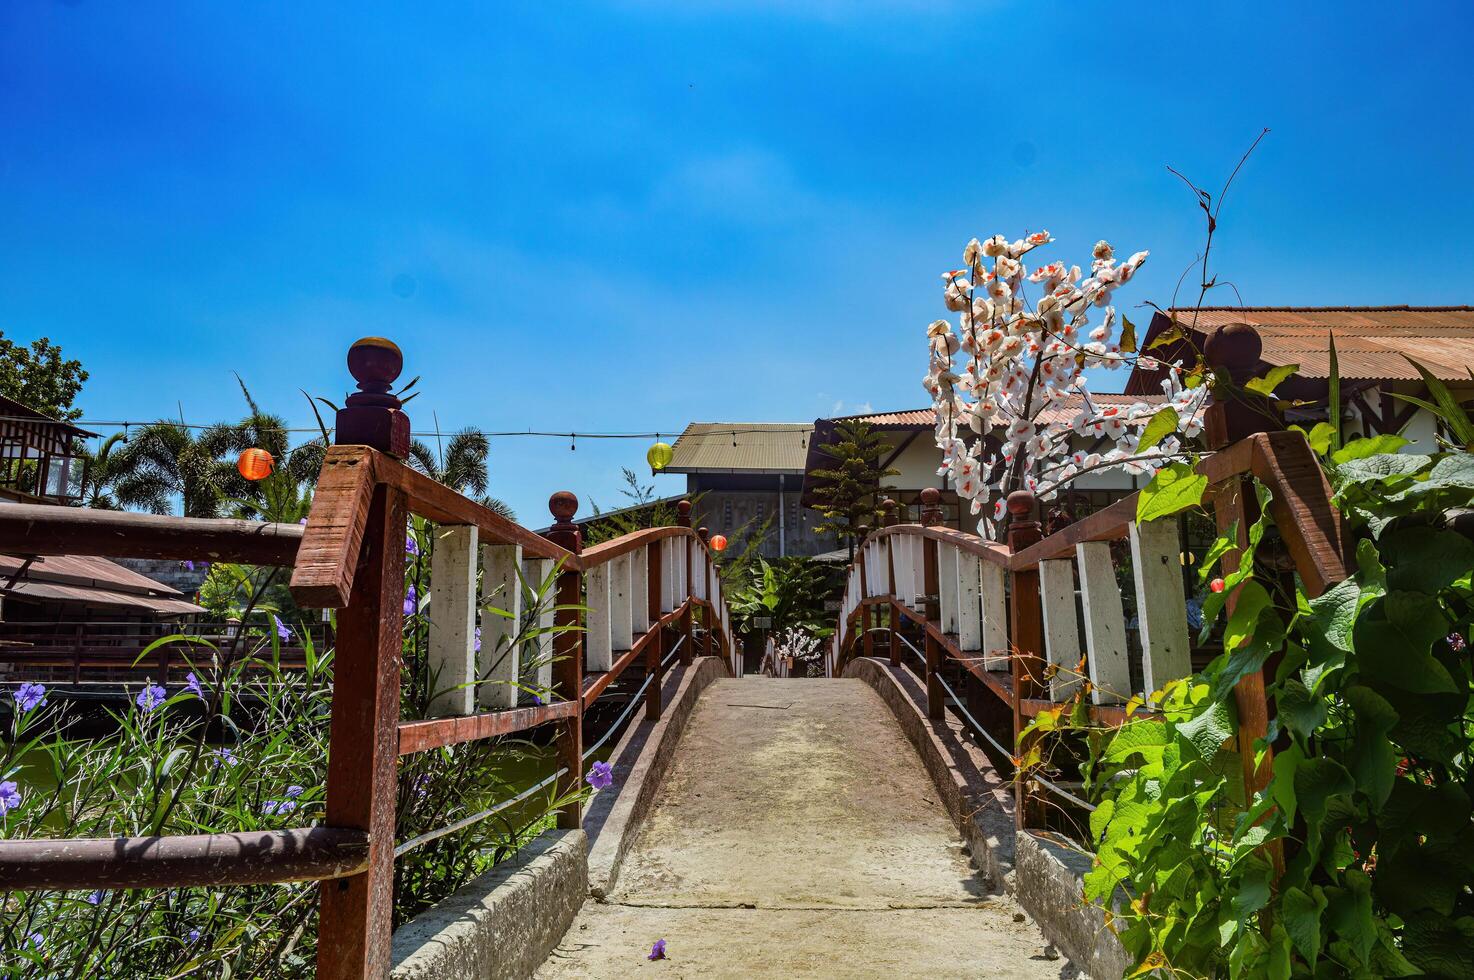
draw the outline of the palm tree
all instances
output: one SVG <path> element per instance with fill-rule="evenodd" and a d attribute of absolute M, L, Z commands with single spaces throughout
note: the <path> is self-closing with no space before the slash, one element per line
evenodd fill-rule
<path fill-rule="evenodd" d="M 442 455 L 438 455 L 425 443 L 419 439 L 412 441 L 408 462 L 410 466 L 434 480 L 463 495 L 476 497 L 478 502 L 511 521 L 516 521 L 515 512 L 504 501 L 487 495 L 489 443 L 485 435 L 468 427 L 452 436 Z"/>
<path fill-rule="evenodd" d="M 113 487 L 122 474 L 120 464 L 121 451 L 115 453 L 114 449 L 125 438 L 119 433 L 105 439 L 94 452 L 82 448 L 83 472 L 78 495 L 78 506 L 95 509 L 116 510 L 120 505 L 113 495 Z"/>
<path fill-rule="evenodd" d="M 184 517 L 217 517 L 226 498 L 247 496 L 251 487 L 236 470 L 235 457 L 253 444 L 250 435 L 241 424 L 218 423 L 196 432 L 181 424 L 161 419 L 138 430 L 118 454 L 117 466 L 119 474 L 113 490 L 117 501 L 121 506 L 141 508 L 157 514 L 171 513 L 176 499 L 181 500 Z"/>

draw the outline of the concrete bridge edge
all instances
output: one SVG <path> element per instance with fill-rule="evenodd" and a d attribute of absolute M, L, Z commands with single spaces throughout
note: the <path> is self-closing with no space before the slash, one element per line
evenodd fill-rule
<path fill-rule="evenodd" d="M 928 772 L 946 809 L 971 849 L 972 862 L 991 887 L 1003 887 L 1036 922 L 1044 936 L 1078 967 L 1096 978 L 1124 977 L 1131 960 L 1115 935 L 1106 927 L 1104 911 L 1083 899 L 1083 875 L 1090 867 L 1090 857 L 1039 835 L 1015 830 L 1013 791 L 992 766 L 986 755 L 964 737 L 964 726 L 950 716 L 940 724 L 928 721 L 925 710 L 926 694 L 921 682 L 911 673 L 876 659 L 856 658 L 846 668 L 844 676 L 863 680 L 885 701 Z"/>

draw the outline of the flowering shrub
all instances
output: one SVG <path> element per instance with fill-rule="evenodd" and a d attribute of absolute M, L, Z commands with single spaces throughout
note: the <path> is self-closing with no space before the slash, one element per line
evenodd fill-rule
<path fill-rule="evenodd" d="M 314 649 L 310 635 L 257 604 L 272 583 L 270 572 L 237 566 L 221 573 L 254 585 L 236 611 L 245 624 L 236 647 L 216 647 L 194 638 L 196 657 L 182 687 L 159 678 L 130 693 L 123 706 L 105 711 L 115 730 L 100 738 L 72 738 L 67 731 L 78 710 L 34 683 L 10 690 L 11 726 L 0 762 L 0 837 L 23 838 L 171 835 L 314 826 L 324 817 L 333 653 Z M 59 977 L 291 977 L 311 975 L 316 943 L 317 885 L 289 884 L 272 886 L 5 893 L 0 918 L 0 975 Z M 523 740 L 507 738 L 458 745 L 408 757 L 399 764 L 397 828 L 402 841 L 438 828 L 515 796 L 553 766 L 545 751 Z M 395 862 L 395 926 L 468 882 L 549 824 L 551 811 L 564 802 L 546 794 L 410 851 Z M 404 624 L 403 717 L 423 718 L 435 684 L 425 662 L 427 618 L 420 608 Z M 537 613 L 550 601 L 553 578 L 529 586 L 528 616 L 514 642 L 535 649 Z M 407 586 L 427 595 L 429 564 L 412 551 L 406 572 Z M 282 640 L 300 634 L 304 667 L 282 666 Z M 433 549 L 432 530 L 418 522 L 413 531 L 418 551 Z M 502 615 L 491 596 L 483 615 Z"/>
<path fill-rule="evenodd" d="M 1113 291 L 1130 282 L 1149 254 L 1142 250 L 1119 262 L 1111 245 L 1103 240 L 1095 245 L 1088 278 L 1076 267 L 1057 261 L 1028 270 L 1024 257 L 1054 240 L 1045 231 L 1011 242 L 999 235 L 982 242 L 970 240 L 963 253 L 965 268 L 942 274 L 945 306 L 960 315 L 957 331 L 948 320 L 938 319 L 928 327 L 929 369 L 922 383 L 933 399 L 937 419 L 935 437 L 944 459 L 940 469 L 977 516 L 993 492 L 998 496 L 979 528 L 988 537 L 1004 511 L 1004 495 L 1014 489 L 1029 489 L 1045 500 L 1082 473 L 1118 467 L 1135 474 L 1153 474 L 1179 451 L 1182 441 L 1198 435 L 1208 389 L 1201 369 L 1185 372 L 1182 365 L 1166 364 L 1165 405 L 1096 406 L 1088 392 L 1084 371 L 1092 366 L 1113 370 L 1135 363 L 1156 368 L 1155 359 L 1137 353 L 1135 327 L 1125 318 L 1118 330 Z M 1082 407 L 1067 424 L 1045 409 L 1076 395 Z M 1104 442 L 1109 448 L 1073 448 L 1075 437 Z M 954 372 L 954 357 L 960 352 L 969 358 L 960 373 Z M 1030 303 L 1026 283 L 1039 288 L 1038 302 Z M 1099 322 L 1091 326 L 1091 310 L 1102 310 Z"/>

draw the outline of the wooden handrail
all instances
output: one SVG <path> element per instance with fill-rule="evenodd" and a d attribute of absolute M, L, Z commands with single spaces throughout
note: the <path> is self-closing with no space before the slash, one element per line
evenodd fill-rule
<path fill-rule="evenodd" d="M 20 891 L 181 887 L 208 885 L 255 885 L 341 878 L 362 872 L 368 865 L 369 839 L 363 831 L 326 827 L 284 830 L 128 838 L 0 840 L 0 878 L 6 888 Z"/>
<path fill-rule="evenodd" d="M 707 542 L 701 539 L 694 529 L 687 527 L 674 525 L 639 529 L 616 538 L 586 547 L 579 557 L 579 569 L 586 570 L 601 565 L 663 538 L 676 537 L 689 537 L 697 540 L 709 555 L 714 555 Z"/>
<path fill-rule="evenodd" d="M 293 567 L 304 535 L 300 525 L 225 519 L 190 518 L 34 504 L 0 505 L 0 553 L 29 556 L 76 555 L 152 559 L 238 562 L 258 565 Z"/>

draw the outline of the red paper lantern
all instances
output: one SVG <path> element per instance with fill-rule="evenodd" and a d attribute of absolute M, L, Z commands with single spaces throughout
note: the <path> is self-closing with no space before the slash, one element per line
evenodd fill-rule
<path fill-rule="evenodd" d="M 721 552 L 725 550 L 727 546 L 727 540 L 725 536 L 719 534 L 712 536 L 709 540 L 709 544 L 712 550 L 716 552 Z"/>
<path fill-rule="evenodd" d="M 274 468 L 274 460 L 270 453 L 263 449 L 253 447 L 242 452 L 238 460 L 237 468 L 240 474 L 249 481 L 259 481 L 270 475 Z"/>

